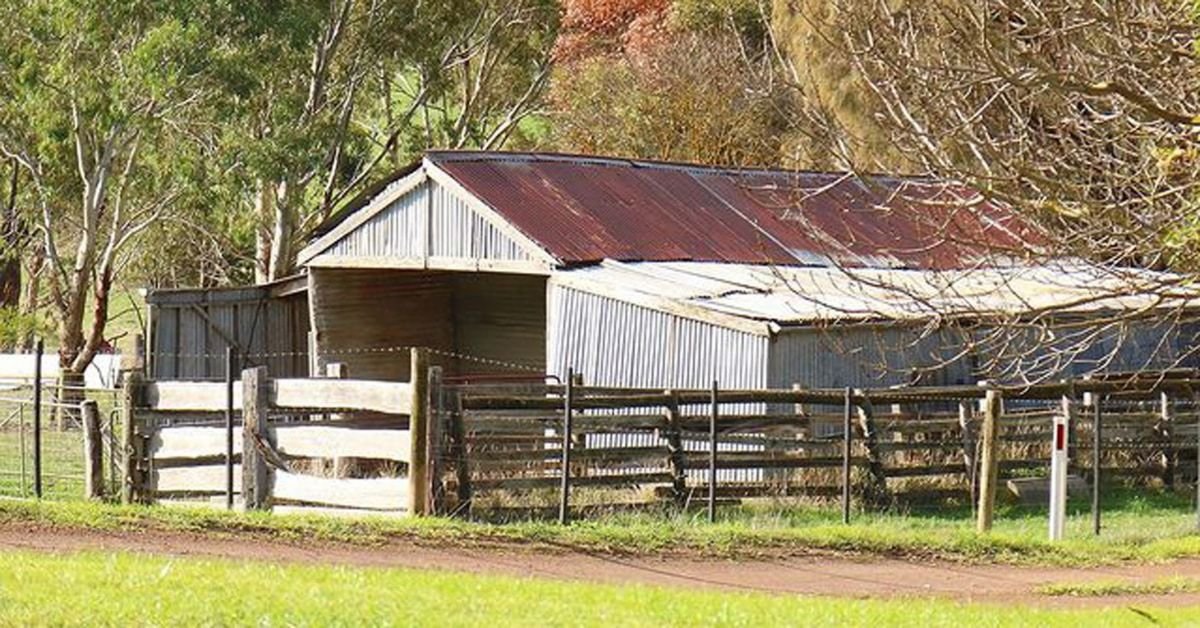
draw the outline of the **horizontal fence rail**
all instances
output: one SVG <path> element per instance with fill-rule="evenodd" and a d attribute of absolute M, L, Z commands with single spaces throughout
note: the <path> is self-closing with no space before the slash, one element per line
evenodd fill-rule
<path fill-rule="evenodd" d="M 414 501 L 414 496 L 428 492 L 412 485 L 429 480 L 419 463 L 429 443 L 414 441 L 414 425 L 424 420 L 426 398 L 416 398 L 428 369 L 422 351 L 412 351 L 414 382 L 394 382 L 340 378 L 271 379 L 263 366 L 241 372 L 241 379 L 224 382 L 144 382 L 132 377 L 125 395 L 131 399 L 130 470 L 125 481 L 132 487 L 127 496 L 130 501 L 151 501 L 207 503 L 223 495 L 227 507 L 240 500 L 243 507 L 296 511 L 306 508 L 397 514 L 419 514 L 428 510 L 426 503 Z"/>

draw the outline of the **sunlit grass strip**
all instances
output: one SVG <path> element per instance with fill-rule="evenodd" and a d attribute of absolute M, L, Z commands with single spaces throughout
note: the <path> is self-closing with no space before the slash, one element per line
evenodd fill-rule
<path fill-rule="evenodd" d="M 846 625 L 899 626 L 1001 626 L 1114 625 L 1143 621 L 1148 616 L 1161 623 L 1178 624 L 1200 612 L 1197 608 L 1160 608 L 1069 610 L 963 604 L 929 599 L 858 600 L 692 590 L 649 586 L 618 586 L 483 575 L 335 566 L 292 565 L 124 554 L 89 553 L 58 555 L 13 552 L 0 554 L 0 625 L 249 625 L 344 626 L 357 625 L 520 626 L 532 625 L 610 626 L 815 626 Z"/>
<path fill-rule="evenodd" d="M 1049 584 L 1038 587 L 1037 592 L 1044 595 L 1055 596 L 1086 597 L 1103 597 L 1133 595 L 1162 595 L 1200 592 L 1200 579 L 1185 577 L 1170 577 L 1147 581 L 1102 580 L 1074 583 L 1066 582 Z"/>
<path fill-rule="evenodd" d="M 107 505 L 81 502 L 60 503 L 0 500 L 0 522 L 35 524 L 41 526 L 111 530 L 160 530 L 196 532 L 221 536 L 244 535 L 279 539 L 376 545 L 400 538 L 463 546 L 493 543 L 535 544 L 547 549 L 570 549 L 623 554 L 657 554 L 679 552 L 718 557 L 749 557 L 766 554 L 830 551 L 869 555 L 947 559 L 956 561 L 1078 566 L 1157 561 L 1200 555 L 1200 537 L 1194 533 L 1194 520 L 1187 511 L 1134 501 L 1107 514 L 1105 534 L 1098 538 L 1087 533 L 1087 516 L 1075 516 L 1069 524 L 1069 540 L 1054 545 L 1045 540 L 1045 514 L 1008 512 L 998 520 L 992 534 L 976 535 L 971 520 L 952 513 L 947 516 L 859 515 L 851 526 L 839 524 L 835 510 L 809 508 L 778 510 L 737 509 L 725 512 L 721 521 L 709 525 L 702 517 L 690 515 L 616 515 L 563 527 L 544 520 L 494 524 L 436 518 L 414 519 L 361 518 L 354 519 L 309 515 L 242 514 L 209 509 Z"/>

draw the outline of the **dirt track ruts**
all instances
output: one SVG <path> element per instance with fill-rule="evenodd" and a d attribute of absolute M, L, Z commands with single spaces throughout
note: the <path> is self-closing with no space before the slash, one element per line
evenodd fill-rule
<path fill-rule="evenodd" d="M 151 530 L 110 532 L 93 530 L 50 528 L 11 523 L 0 525 L 0 549 L 63 552 L 88 550 L 140 552 L 176 556 L 191 556 L 277 562 L 341 564 L 368 567 L 393 567 L 442 570 L 609 583 L 629 583 L 847 597 L 941 597 L 964 601 L 999 603 L 1021 602 L 1049 606 L 1126 606 L 1132 604 L 1200 604 L 1200 594 L 1119 596 L 1099 598 L 1068 598 L 1039 595 L 1034 590 L 1045 583 L 1102 580 L 1148 581 L 1163 577 L 1182 576 L 1200 578 L 1200 559 L 1188 559 L 1160 565 L 1133 565 L 1097 568 L 1023 567 L 992 565 L 969 565 L 949 562 L 812 556 L 737 561 L 692 557 L 621 556 L 511 544 L 470 547 L 401 540 L 374 547 L 322 542 L 288 542 L 269 539 Z"/>

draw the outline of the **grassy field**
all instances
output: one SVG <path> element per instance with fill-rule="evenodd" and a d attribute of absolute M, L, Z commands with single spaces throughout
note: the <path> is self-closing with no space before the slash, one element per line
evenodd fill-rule
<path fill-rule="evenodd" d="M 1200 540 L 1188 497 L 1167 492 L 1113 491 L 1108 500 L 1104 535 L 1091 536 L 1086 511 L 1076 510 L 1068 525 L 1068 540 L 1054 545 L 1046 541 L 1046 518 L 1043 510 L 1001 507 L 994 532 L 978 536 L 968 512 L 947 509 L 941 513 L 857 515 L 851 525 L 841 525 L 835 508 L 748 506 L 723 510 L 720 522 L 709 524 L 696 514 L 613 515 L 564 527 L 544 520 L 494 524 L 435 518 L 420 519 L 342 518 L 136 506 L 120 506 L 79 502 L 0 501 L 0 523 L 11 521 L 66 527 L 114 530 L 162 529 L 219 534 L 255 534 L 279 538 L 371 544 L 416 538 L 461 545 L 489 542 L 535 543 L 610 553 L 684 553 L 729 557 L 822 550 L 873 555 L 930 557 L 950 560 L 1076 566 L 1160 561 L 1200 554 Z"/>
<path fill-rule="evenodd" d="M 51 555 L 11 552 L 0 554 L 0 624 L 13 625 L 475 625 L 484 620 L 490 626 L 542 625 L 603 626 L 896 625 L 925 626 L 1128 625 L 1150 621 L 1166 625 L 1185 625 L 1200 619 L 1200 607 L 1121 607 L 1109 609 L 1059 610 L 962 604 L 935 600 L 854 600 L 695 591 L 644 586 L 615 586 L 410 570 L 288 565 L 98 553 Z"/>

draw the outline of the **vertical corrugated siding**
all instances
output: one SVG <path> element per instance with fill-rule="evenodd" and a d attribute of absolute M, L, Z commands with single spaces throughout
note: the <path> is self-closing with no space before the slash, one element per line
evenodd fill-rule
<path fill-rule="evenodd" d="M 426 217 L 431 183 L 425 182 L 394 201 L 385 209 L 333 244 L 325 253 L 335 256 L 344 257 L 388 257 L 420 259 L 424 256 L 424 237 L 426 233 Z"/>
<path fill-rule="evenodd" d="M 527 261 L 532 259 L 518 244 L 480 215 L 458 196 L 432 181 L 426 181 L 394 201 L 386 208 L 330 246 L 324 254 L 339 257 L 367 257 L 421 260 L 428 256 L 465 260 Z"/>
<path fill-rule="evenodd" d="M 547 362 L 552 372 L 562 377 L 570 366 L 582 374 L 588 385 L 707 389 L 716 378 L 723 388 L 763 388 L 767 383 L 768 338 L 676 316 L 617 300 L 552 284 L 549 293 L 549 325 L 547 341 Z"/>
<path fill-rule="evenodd" d="M 1182 322 L 1169 315 L 1159 320 L 1099 322 L 1095 325 L 1056 330 L 1054 342 L 1047 342 L 1041 330 L 1030 329 L 1023 338 L 1018 331 L 978 330 L 976 334 L 979 349 L 993 359 L 979 359 L 980 367 L 988 370 L 987 377 L 1009 379 L 1017 372 L 1030 379 L 1084 376 L 1099 372 L 1127 372 L 1171 368 L 1192 368 L 1200 366 L 1200 356 L 1196 355 L 1197 325 L 1191 322 Z M 1003 353 L 997 346 L 997 337 L 1005 344 Z"/>
<path fill-rule="evenodd" d="M 519 245 L 477 212 L 455 194 L 436 184 L 432 184 L 432 196 L 431 201 L 432 229 L 430 247 L 430 256 L 482 260 L 528 261 L 532 259 Z"/>
<path fill-rule="evenodd" d="M 910 383 L 917 377 L 922 384 L 932 385 L 970 383 L 974 381 L 968 361 L 960 360 L 945 365 L 960 349 L 952 334 L 922 334 L 910 328 L 887 327 L 844 326 L 840 327 L 784 329 L 771 342 L 769 386 L 773 388 L 791 388 L 795 383 L 807 388 L 830 387 L 881 387 Z"/>
<path fill-rule="evenodd" d="M 569 366 L 581 373 L 587 385 L 691 389 L 706 389 L 715 378 L 723 389 L 763 388 L 767 382 L 768 338 L 676 316 L 618 300 L 551 284 L 548 292 L 547 359 L 551 372 L 564 377 Z M 657 435 L 645 433 L 588 434 L 588 447 L 631 447 L 663 444 Z M 755 481 L 761 479 L 763 471 L 755 469 L 718 471 L 718 481 Z M 761 404 L 723 406 L 722 411 L 732 413 L 762 412 Z M 751 443 L 721 445 L 721 451 L 758 451 L 764 447 Z M 707 442 L 685 439 L 684 446 L 687 451 L 707 451 Z M 703 413 L 707 408 L 681 408 L 684 413 Z M 704 470 L 688 473 L 693 480 L 704 477 Z"/>

